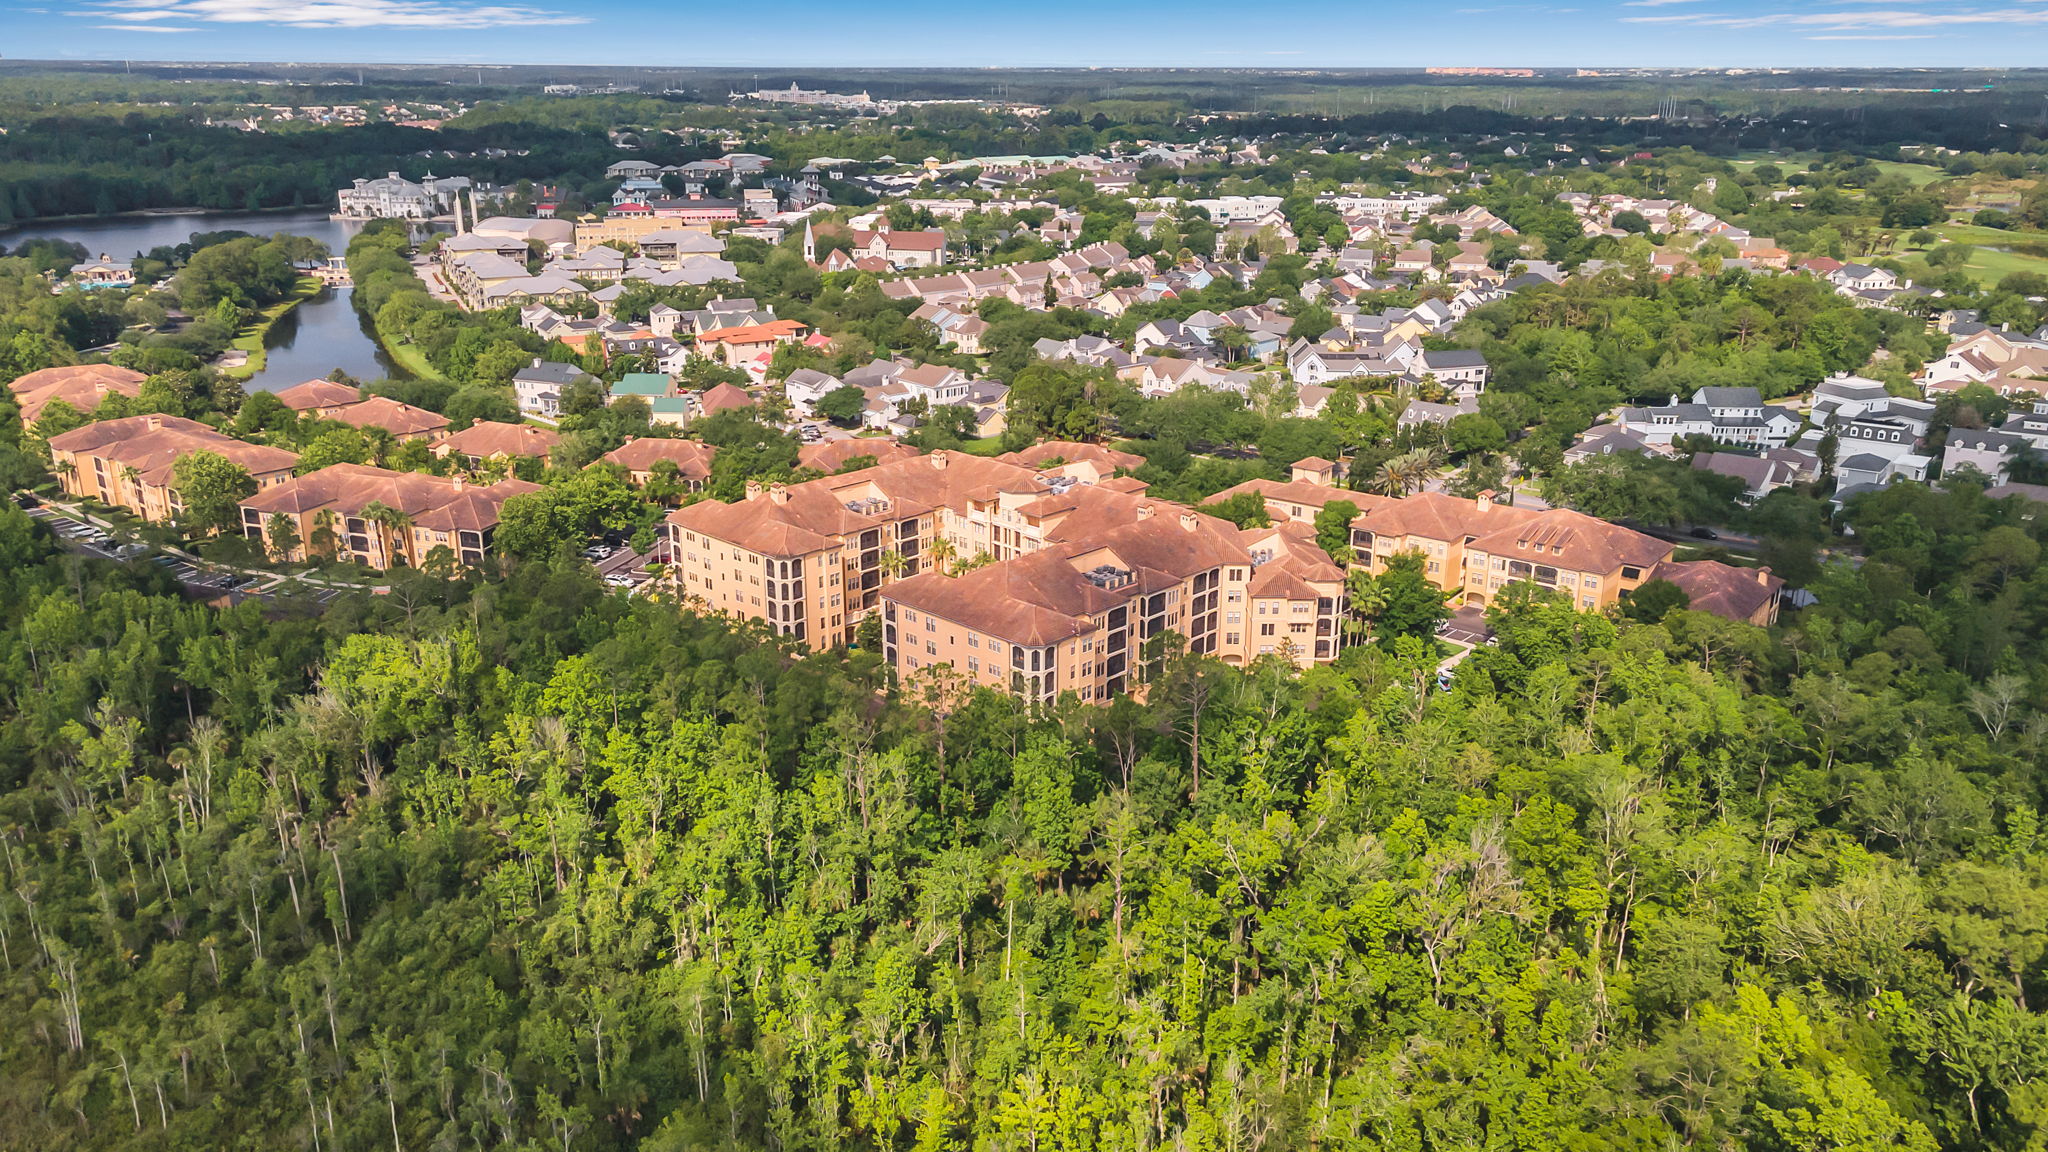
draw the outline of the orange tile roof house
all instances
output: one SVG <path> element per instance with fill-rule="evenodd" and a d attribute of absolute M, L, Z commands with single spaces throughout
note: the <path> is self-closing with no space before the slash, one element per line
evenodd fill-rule
<path fill-rule="evenodd" d="M 343 408 L 363 402 L 364 396 L 357 387 L 326 380 L 310 380 L 275 393 L 277 399 L 290 409 L 302 415 L 309 413 L 322 417 L 332 417 Z"/>
<path fill-rule="evenodd" d="M 449 435 L 434 443 L 430 451 L 436 457 L 458 456 L 467 467 L 474 469 L 494 458 L 537 458 L 546 463 L 561 440 L 560 434 L 552 430 L 530 425 L 479 420 L 466 429 Z"/>
<path fill-rule="evenodd" d="M 439 414 L 381 396 L 372 396 L 358 403 L 340 408 L 329 418 L 361 428 L 374 427 L 383 428 L 400 441 L 437 439 L 449 427 L 449 420 Z"/>
<path fill-rule="evenodd" d="M 150 414 L 96 422 L 52 437 L 48 444 L 61 487 L 69 494 L 128 509 L 148 522 L 172 521 L 184 506 L 173 486 L 176 459 L 196 452 L 212 452 L 244 467 L 257 482 L 259 491 L 288 481 L 299 457 L 288 450 L 236 440 L 196 421 L 160 414 Z"/>
<path fill-rule="evenodd" d="M 750 393 L 732 384 L 722 382 L 699 394 L 697 401 L 700 411 L 707 416 L 723 411 L 753 407 L 757 401 Z"/>
<path fill-rule="evenodd" d="M 798 340 L 808 331 L 806 326 L 794 320 L 776 320 L 765 323 L 713 329 L 696 336 L 696 347 L 703 356 L 720 361 L 729 367 L 739 367 L 752 358 L 766 352 L 772 352 L 777 344 Z"/>
<path fill-rule="evenodd" d="M 302 561 L 310 554 L 329 554 L 380 569 L 403 565 L 419 566 L 438 547 L 448 547 L 461 564 L 479 565 L 491 551 L 500 511 L 510 497 L 540 491 L 540 486 L 510 478 L 490 485 L 473 484 L 461 477 L 441 477 L 354 464 L 336 464 L 263 490 L 241 503 L 244 536 L 269 545 L 274 522 L 280 518 L 294 529 L 299 542 L 277 558 Z M 393 516 L 368 515 L 380 505 Z"/>
<path fill-rule="evenodd" d="M 49 403 L 61 400 L 81 412 L 93 412 L 107 395 L 118 394 L 132 398 L 139 396 L 140 388 L 146 377 L 142 372 L 109 364 L 85 364 L 43 369 L 16 378 L 9 384 L 25 427 L 33 426 Z"/>

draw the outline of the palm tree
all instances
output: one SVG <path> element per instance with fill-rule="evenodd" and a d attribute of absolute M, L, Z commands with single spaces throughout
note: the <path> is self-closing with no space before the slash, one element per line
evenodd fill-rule
<path fill-rule="evenodd" d="M 386 550 L 394 559 L 404 551 L 397 546 L 403 532 L 411 528 L 412 522 L 410 516 L 379 501 L 373 500 L 364 506 L 360 513 L 362 519 L 382 526 L 386 531 Z"/>

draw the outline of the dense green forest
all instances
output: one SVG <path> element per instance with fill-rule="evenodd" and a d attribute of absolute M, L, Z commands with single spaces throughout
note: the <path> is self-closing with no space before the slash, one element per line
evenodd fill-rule
<path fill-rule="evenodd" d="M 66 555 L 18 510 L 0 509 L 0 748 L 0 1130 L 24 1148 L 760 1148 L 2021 1149 L 2048 1142 L 2047 846 L 2041 840 L 2042 531 L 2020 502 L 1904 485 L 1851 505 L 1868 558 L 1818 578 L 1819 605 L 1773 633 L 1678 609 L 1646 624 L 1511 596 L 1493 611 L 1501 643 L 1470 658 L 1447 693 L 1415 640 L 1355 648 L 1331 669 L 1169 662 L 1146 702 L 1030 711 L 1005 697 L 884 686 L 872 655 L 798 656 L 765 637 L 605 589 L 580 567 L 533 562 L 452 582 L 396 573 L 391 595 L 341 601 L 321 615 L 191 605 L 157 572 Z"/>

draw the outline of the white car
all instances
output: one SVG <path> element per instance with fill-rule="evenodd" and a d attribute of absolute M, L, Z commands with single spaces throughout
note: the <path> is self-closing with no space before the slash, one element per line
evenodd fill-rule
<path fill-rule="evenodd" d="M 632 587 L 634 582 L 631 576 L 622 572 L 606 575 L 603 579 L 606 584 L 615 587 Z"/>

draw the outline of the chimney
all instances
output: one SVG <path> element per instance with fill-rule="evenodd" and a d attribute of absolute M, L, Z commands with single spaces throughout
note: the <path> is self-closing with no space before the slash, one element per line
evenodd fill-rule
<path fill-rule="evenodd" d="M 1755 578 L 1760 585 L 1768 585 L 1773 575 L 1770 566 L 1761 566 L 1755 570 Z"/>
<path fill-rule="evenodd" d="M 944 450 L 936 450 L 929 455 L 934 468 L 942 470 L 948 466 L 949 460 L 949 453 Z"/>
<path fill-rule="evenodd" d="M 451 487 L 456 491 L 461 491 L 465 489 L 467 485 L 466 477 L 458 471 L 451 474 L 450 478 L 451 482 Z"/>
<path fill-rule="evenodd" d="M 767 488 L 767 494 L 770 501 L 777 505 L 785 505 L 788 501 L 788 495 L 785 485 L 781 483 L 772 483 Z"/>
<path fill-rule="evenodd" d="M 1137 521 L 1144 521 L 1149 519 L 1153 516 L 1154 510 L 1153 505 L 1146 503 L 1138 506 L 1135 515 Z"/>
<path fill-rule="evenodd" d="M 1494 490 L 1483 490 L 1475 496 L 1475 509 L 1484 513 L 1492 503 L 1495 495 Z"/>
<path fill-rule="evenodd" d="M 147 417 L 147 428 L 152 431 L 159 430 L 163 427 L 162 415 L 151 415 Z"/>
<path fill-rule="evenodd" d="M 1193 511 L 1183 511 L 1179 518 L 1182 530 L 1192 533 L 1196 530 L 1198 523 L 1198 516 Z"/>
<path fill-rule="evenodd" d="M 388 178 L 394 181 L 400 179 L 400 174 L 396 171 L 390 171 L 388 174 Z"/>
<path fill-rule="evenodd" d="M 540 367 L 544 360 L 538 356 L 532 358 L 531 367 L 536 368 Z"/>
<path fill-rule="evenodd" d="M 747 480 L 746 485 L 746 498 L 750 500 L 757 498 L 765 494 L 766 488 L 760 480 Z"/>

